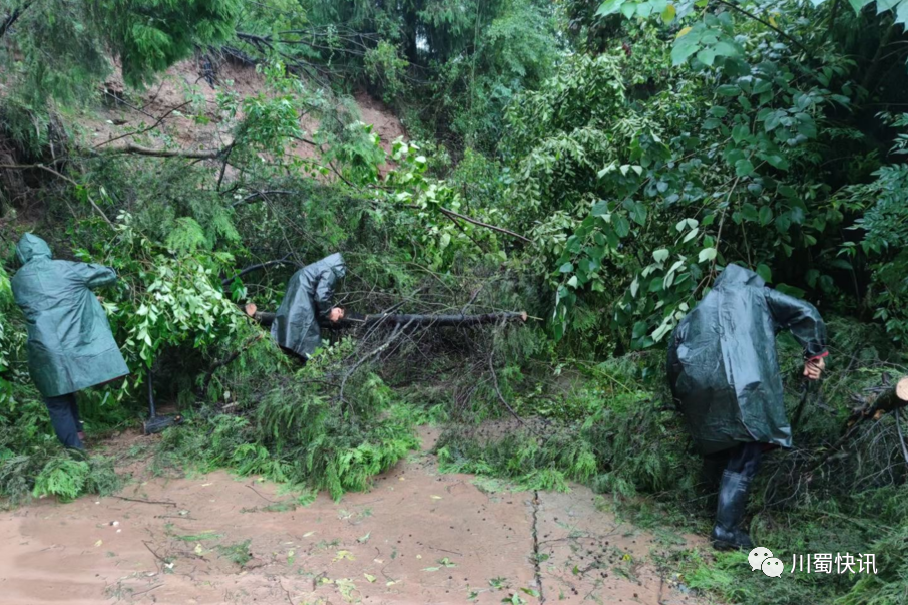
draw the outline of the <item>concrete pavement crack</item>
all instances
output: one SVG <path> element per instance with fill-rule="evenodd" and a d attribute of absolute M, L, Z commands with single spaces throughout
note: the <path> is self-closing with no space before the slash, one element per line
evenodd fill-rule
<path fill-rule="evenodd" d="M 541 566 L 541 560 L 539 547 L 538 524 L 539 490 L 534 490 L 532 503 L 533 507 L 532 517 L 533 559 L 535 579 L 539 594 L 539 604 L 545 603 L 544 589 L 542 581 Z"/>

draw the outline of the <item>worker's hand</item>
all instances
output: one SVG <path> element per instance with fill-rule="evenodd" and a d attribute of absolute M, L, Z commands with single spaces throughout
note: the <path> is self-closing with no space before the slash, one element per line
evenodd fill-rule
<path fill-rule="evenodd" d="M 345 315 L 344 309 L 339 307 L 335 307 L 330 310 L 328 318 L 332 322 L 337 322 L 343 319 Z"/>
<path fill-rule="evenodd" d="M 820 377 L 822 372 L 825 368 L 825 362 L 824 358 L 818 358 L 805 363 L 803 375 L 810 380 L 818 380 Z"/>

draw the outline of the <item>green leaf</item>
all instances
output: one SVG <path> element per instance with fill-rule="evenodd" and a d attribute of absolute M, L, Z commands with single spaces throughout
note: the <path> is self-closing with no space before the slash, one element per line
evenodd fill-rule
<path fill-rule="evenodd" d="M 733 57 L 738 55 L 738 50 L 735 46 L 730 43 L 726 41 L 721 41 L 716 44 L 714 48 L 716 55 L 720 56 L 724 56 Z"/>
<path fill-rule="evenodd" d="M 574 266 L 572 263 L 568 262 L 562 265 L 559 269 L 560 274 L 561 273 L 569 273 L 573 271 L 574 270 Z"/>
<path fill-rule="evenodd" d="M 578 285 L 578 279 L 576 275 L 574 275 L 568 280 L 567 284 L 569 287 L 576 288 Z"/>
<path fill-rule="evenodd" d="M 669 257 L 670 253 L 667 249 L 660 249 L 652 252 L 653 259 L 657 262 L 661 263 L 665 261 Z"/>
<path fill-rule="evenodd" d="M 770 268 L 762 263 L 757 266 L 756 272 L 765 282 L 770 283 L 772 282 L 772 273 Z"/>
<path fill-rule="evenodd" d="M 749 203 L 746 203 L 742 205 L 741 213 L 745 220 L 752 222 L 756 222 L 759 220 L 759 216 L 757 208 L 753 204 Z"/>
<path fill-rule="evenodd" d="M 607 16 L 618 12 L 626 0 L 607 0 L 601 4 L 595 14 L 597 16 Z"/>
<path fill-rule="evenodd" d="M 671 49 L 671 57 L 673 66 L 677 66 L 686 62 L 691 56 L 699 51 L 701 47 L 700 42 L 700 36 L 692 31 L 676 39 Z"/>
<path fill-rule="evenodd" d="M 685 243 L 687 243 L 696 238 L 699 233 L 699 228 L 694 228 L 696 229 L 691 230 L 685 237 L 683 241 Z"/>
<path fill-rule="evenodd" d="M 761 155 L 760 157 L 766 161 L 771 165 L 776 168 L 785 171 L 787 171 L 789 167 L 789 163 L 787 159 L 779 155 L 772 154 L 770 155 Z"/>
<path fill-rule="evenodd" d="M 815 288 L 818 279 L 820 275 L 819 271 L 815 269 L 809 269 L 806 274 L 806 280 L 808 284 L 811 288 Z"/>
<path fill-rule="evenodd" d="M 772 131 L 780 125 L 782 118 L 786 117 L 787 113 L 783 110 L 776 110 L 767 115 L 764 123 L 764 127 L 767 132 Z"/>
<path fill-rule="evenodd" d="M 741 93 L 741 90 L 739 86 L 732 84 L 726 84 L 720 86 L 716 89 L 718 94 L 724 96 L 735 96 Z"/>
<path fill-rule="evenodd" d="M 751 175 L 754 171 L 754 167 L 750 160 L 746 159 L 743 159 L 736 162 L 735 165 L 736 175 L 740 177 L 746 177 Z"/>
<path fill-rule="evenodd" d="M 760 208 L 759 215 L 759 221 L 762 226 L 766 226 L 772 221 L 773 215 L 771 208 L 768 206 L 764 206 Z"/>
<path fill-rule="evenodd" d="M 709 48 L 705 48 L 699 51 L 697 55 L 697 59 L 707 66 L 712 66 L 714 62 L 716 55 L 714 48 L 710 47 Z"/>
<path fill-rule="evenodd" d="M 721 105 L 717 105 L 710 108 L 710 113 L 717 118 L 721 118 L 725 117 L 728 113 L 728 108 Z"/>
<path fill-rule="evenodd" d="M 623 216 L 619 216 L 616 220 L 615 227 L 615 231 L 619 238 L 623 238 L 627 236 L 630 231 L 630 224 L 628 220 Z"/>
<path fill-rule="evenodd" d="M 643 226 L 645 225 L 647 214 L 646 208 L 641 202 L 636 202 L 633 209 L 632 216 L 633 219 L 638 225 Z"/>
<path fill-rule="evenodd" d="M 775 289 L 784 294 L 798 298 L 803 298 L 805 291 L 799 288 L 787 285 L 788 284 L 778 284 Z"/>
<path fill-rule="evenodd" d="M 591 215 L 595 217 L 599 217 L 608 214 L 608 203 L 604 200 L 598 202 L 594 204 L 591 210 Z"/>
<path fill-rule="evenodd" d="M 717 249 L 713 247 L 714 248 L 706 248 L 702 250 L 699 254 L 699 262 L 701 263 L 715 260 L 717 256 Z"/>
<path fill-rule="evenodd" d="M 860 12 L 863 8 L 872 2 L 874 0 L 849 0 L 849 2 L 856 14 Z"/>
<path fill-rule="evenodd" d="M 676 10 L 673 4 L 668 4 L 662 12 L 661 17 L 663 23 L 667 24 L 671 23 L 674 19 L 676 14 Z"/>

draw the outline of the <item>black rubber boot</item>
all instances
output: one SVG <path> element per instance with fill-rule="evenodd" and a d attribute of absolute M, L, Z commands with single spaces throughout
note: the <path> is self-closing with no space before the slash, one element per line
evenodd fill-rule
<path fill-rule="evenodd" d="M 749 487 L 751 479 L 744 474 L 725 471 L 720 487 L 716 523 L 711 536 L 714 547 L 718 550 L 729 550 L 740 549 L 749 550 L 753 548 L 753 544 L 748 534 L 740 528 L 745 512 Z"/>

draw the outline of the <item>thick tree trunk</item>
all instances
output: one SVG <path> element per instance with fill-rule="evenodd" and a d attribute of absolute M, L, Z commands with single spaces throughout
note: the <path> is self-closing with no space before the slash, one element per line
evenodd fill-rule
<path fill-rule="evenodd" d="M 526 312 L 500 312 L 494 313 L 471 315 L 458 314 L 442 315 L 383 314 L 379 315 L 362 315 L 348 314 L 345 319 L 336 323 L 324 324 L 323 327 L 334 329 L 350 328 L 363 325 L 372 326 L 377 324 L 423 326 L 466 326 L 492 323 L 516 321 L 525 322 L 527 318 Z M 249 315 L 264 326 L 270 326 L 274 321 L 276 314 L 250 309 L 251 305 L 246 309 Z"/>
<path fill-rule="evenodd" d="M 881 393 L 872 404 L 858 409 L 854 411 L 848 421 L 846 428 L 850 428 L 867 418 L 871 418 L 876 421 L 884 414 L 901 408 L 908 407 L 908 375 L 899 379 L 892 387 Z"/>
<path fill-rule="evenodd" d="M 885 414 L 908 407 L 908 375 L 899 379 L 894 386 L 881 393 L 872 404 L 855 411 L 847 423 L 845 433 L 831 446 L 827 449 L 819 460 L 810 466 L 804 474 L 809 478 L 813 473 L 827 462 L 856 432 L 861 423 L 870 418 L 877 420 Z"/>

